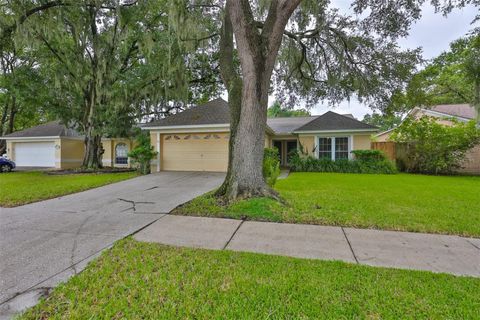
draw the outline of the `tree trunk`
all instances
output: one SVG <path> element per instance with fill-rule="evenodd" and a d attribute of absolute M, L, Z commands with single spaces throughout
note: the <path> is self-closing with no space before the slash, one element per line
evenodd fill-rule
<path fill-rule="evenodd" d="M 229 45 L 233 46 L 233 41 L 228 40 L 220 43 L 221 56 L 220 61 L 222 77 L 229 91 L 229 102 L 231 113 L 231 132 L 229 156 L 229 165 L 226 179 L 217 194 L 222 195 L 229 201 L 241 198 L 246 198 L 260 196 L 279 197 L 266 183 L 262 173 L 268 100 L 268 93 L 271 76 L 283 35 L 284 30 L 289 18 L 301 0 L 272 0 L 264 27 L 261 34 L 258 29 L 248 0 L 227 0 L 226 13 L 227 18 L 224 22 L 224 31 L 221 37 L 230 36 L 232 29 L 235 36 L 241 67 L 241 76 L 234 74 L 233 59 L 222 59 L 222 52 L 230 50 Z M 235 81 L 228 79 L 229 74 Z"/>
<path fill-rule="evenodd" d="M 101 157 L 103 153 L 103 148 L 101 142 L 101 136 L 99 135 L 92 134 L 92 130 L 90 130 L 85 134 L 85 138 L 84 142 L 85 146 L 85 151 L 83 163 L 83 168 L 94 169 L 98 169 L 102 167 Z"/>
<path fill-rule="evenodd" d="M 262 171 L 262 166 L 264 151 L 265 140 L 266 118 L 267 105 L 266 100 L 269 93 L 257 94 L 256 89 L 258 88 L 257 75 L 250 77 L 244 77 L 239 118 L 235 134 L 232 138 L 231 149 L 231 164 L 225 187 L 225 196 L 229 201 L 241 198 L 246 198 L 258 196 L 269 196 L 276 197 L 276 193 L 266 184 Z"/>
<path fill-rule="evenodd" d="M 96 98 L 95 94 L 94 84 L 91 84 L 91 87 L 88 93 L 86 100 L 86 109 L 88 112 L 86 122 L 84 126 L 85 130 L 85 141 L 84 139 L 85 150 L 83 162 L 82 167 L 95 170 L 102 167 L 102 162 L 101 158 L 104 151 L 101 142 L 101 135 L 95 132 L 94 118 Z"/>
<path fill-rule="evenodd" d="M 7 119 L 9 107 L 8 103 L 5 103 L 0 120 L 0 137 L 6 134 L 4 130 Z M 4 154 L 6 151 L 6 141 L 4 140 L 0 140 L 0 156 Z"/>

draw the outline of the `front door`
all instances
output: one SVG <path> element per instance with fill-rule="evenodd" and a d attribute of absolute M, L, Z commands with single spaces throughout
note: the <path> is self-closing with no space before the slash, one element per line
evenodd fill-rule
<path fill-rule="evenodd" d="M 278 140 L 274 140 L 273 143 L 273 145 L 278 151 L 279 156 L 280 164 L 283 165 L 283 156 L 282 158 L 283 150 L 283 146 L 282 141 Z"/>
<path fill-rule="evenodd" d="M 288 166 L 288 159 L 289 155 L 293 150 L 297 149 L 297 140 L 273 140 L 273 146 L 278 149 L 280 161 L 281 166 L 285 167 Z"/>
<path fill-rule="evenodd" d="M 285 161 L 288 166 L 289 164 L 289 157 L 292 151 L 296 150 L 297 148 L 297 142 L 296 140 L 292 140 L 290 141 L 286 141 L 286 157 Z"/>

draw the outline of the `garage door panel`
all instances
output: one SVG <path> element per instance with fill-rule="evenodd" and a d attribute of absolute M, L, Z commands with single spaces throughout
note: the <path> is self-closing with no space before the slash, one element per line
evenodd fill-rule
<path fill-rule="evenodd" d="M 14 144 L 14 155 L 15 161 L 17 166 L 36 167 L 55 167 L 55 146 L 54 142 L 19 142 Z"/>
<path fill-rule="evenodd" d="M 192 135 L 182 134 L 170 135 L 162 136 L 162 170 L 183 171 L 219 171 L 223 172 L 227 170 L 228 162 L 228 138 L 227 134 L 215 134 L 215 136 L 206 134 L 194 134 L 198 139 L 192 139 Z M 204 138 L 208 136 L 208 140 Z"/>

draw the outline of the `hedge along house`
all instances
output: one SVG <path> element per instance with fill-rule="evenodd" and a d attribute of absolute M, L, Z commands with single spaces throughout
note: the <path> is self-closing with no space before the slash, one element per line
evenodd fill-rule
<path fill-rule="evenodd" d="M 84 155 L 84 136 L 80 135 L 76 130 L 68 128 L 58 121 L 54 121 L 48 123 L 13 133 L 0 138 L 6 140 L 7 144 L 7 156 L 14 161 L 18 167 L 23 167 L 61 169 L 79 168 L 82 164 Z M 134 147 L 134 143 L 131 139 L 113 138 L 106 138 L 101 140 L 104 150 L 102 162 L 104 166 L 113 167 L 129 167 L 130 163 L 127 154 Z"/>
<path fill-rule="evenodd" d="M 151 172 L 168 171 L 209 171 L 226 172 L 228 164 L 228 150 L 230 126 L 230 117 L 228 103 L 222 99 L 216 99 L 202 105 L 196 106 L 174 115 L 144 125 L 142 129 L 150 131 L 151 143 L 157 153 L 157 158 L 151 162 Z M 301 148 L 306 153 L 315 157 L 322 157 L 334 160 L 339 159 L 348 159 L 352 157 L 351 150 L 371 148 L 371 134 L 378 132 L 377 128 L 354 119 L 352 115 L 341 115 L 331 111 L 319 116 L 280 118 L 268 118 L 265 136 L 265 146 L 278 148 L 283 166 L 288 166 L 288 155 L 292 150 Z"/>

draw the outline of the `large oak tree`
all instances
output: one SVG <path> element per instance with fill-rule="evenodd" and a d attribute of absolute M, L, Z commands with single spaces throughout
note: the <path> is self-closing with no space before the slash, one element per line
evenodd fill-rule
<path fill-rule="evenodd" d="M 399 1 L 359 0 L 350 2 L 354 15 L 344 15 L 328 1 L 288 0 L 250 1 L 246 0 L 204 1 L 172 0 L 175 15 L 178 19 L 177 33 L 197 34 L 198 46 L 212 47 L 218 50 L 222 78 L 228 93 L 231 114 L 229 162 L 227 178 L 216 194 L 230 200 L 255 196 L 276 196 L 275 192 L 266 185 L 262 176 L 262 164 L 268 100 L 269 94 L 274 93 L 281 102 L 292 105 L 299 101 L 303 101 L 310 105 L 320 101 L 335 103 L 354 96 L 375 109 L 384 110 L 390 103 L 391 97 L 405 87 L 420 59 L 420 50 L 400 50 L 396 42 L 398 38 L 408 35 L 409 25 L 420 17 L 421 7 L 426 1 Z M 478 1 L 443 2 L 436 0 L 430 3 L 447 15 L 456 6 L 461 7 L 470 4 L 478 5 Z M 204 20 L 215 21 L 218 31 L 212 34 L 210 28 L 200 29 Z"/>
<path fill-rule="evenodd" d="M 2 27 L 2 39 L 14 38 L 17 45 L 27 48 L 47 82 L 47 91 L 55 103 L 48 104 L 49 110 L 69 126 L 74 126 L 85 135 L 85 152 L 83 167 L 100 168 L 102 151 L 101 138 L 105 136 L 128 136 L 135 122 L 163 116 L 182 109 L 190 103 L 207 99 L 217 91 L 218 83 L 215 71 L 210 62 L 212 55 L 205 52 L 197 52 L 186 55 L 182 49 L 178 37 L 174 36 L 169 26 L 168 1 L 164 0 L 150 1 L 146 0 L 128 1 L 104 0 L 68 0 L 56 1 L 29 0 L 25 1 L 8 1 L 0 20 Z M 205 74 L 207 67 L 210 72 Z"/>

